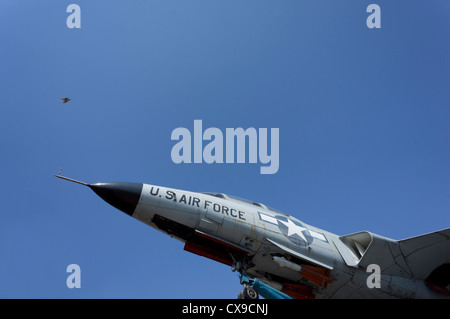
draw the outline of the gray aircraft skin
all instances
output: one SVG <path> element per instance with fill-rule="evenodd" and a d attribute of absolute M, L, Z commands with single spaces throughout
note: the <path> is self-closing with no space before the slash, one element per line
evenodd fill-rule
<path fill-rule="evenodd" d="M 132 217 L 185 243 L 184 250 L 221 262 L 240 272 L 257 279 L 277 289 L 294 298 L 304 299 L 323 298 L 450 298 L 450 228 L 403 240 L 394 240 L 366 231 L 340 236 L 307 224 L 291 216 L 257 203 L 221 194 L 194 192 L 146 184 L 117 182 L 89 184 L 70 179 L 59 175 L 54 176 L 88 186 L 105 201 Z"/>

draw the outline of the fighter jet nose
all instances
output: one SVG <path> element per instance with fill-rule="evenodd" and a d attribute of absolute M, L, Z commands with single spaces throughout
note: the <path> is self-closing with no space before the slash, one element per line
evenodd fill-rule
<path fill-rule="evenodd" d="M 100 183 L 92 184 L 88 185 L 96 194 L 109 204 L 131 216 L 134 212 L 139 201 L 143 185 L 142 183 L 134 183 L 116 182 L 111 183 Z"/>

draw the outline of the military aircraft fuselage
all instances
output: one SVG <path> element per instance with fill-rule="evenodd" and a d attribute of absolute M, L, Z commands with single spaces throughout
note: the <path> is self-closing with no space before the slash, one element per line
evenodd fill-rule
<path fill-rule="evenodd" d="M 258 279 L 279 290 L 295 298 L 426 298 L 449 297 L 436 291 L 440 289 L 430 289 L 430 284 L 423 280 L 417 280 L 400 259 L 404 257 L 398 242 L 369 232 L 361 232 L 345 236 L 339 236 L 307 224 L 293 217 L 258 203 L 218 193 L 202 193 L 138 183 L 108 183 L 88 184 L 59 176 L 56 176 L 88 186 L 104 200 L 136 219 L 169 235 L 185 243 L 184 249 L 192 253 L 215 260 L 231 267 L 235 270 Z"/>
<path fill-rule="evenodd" d="M 305 258 L 310 258 L 320 265 L 332 269 L 335 262 L 340 260 L 339 254 L 334 246 L 330 245 L 328 238 L 333 238 L 335 235 L 305 224 L 293 217 L 270 209 L 259 203 L 249 203 L 221 194 L 198 193 L 144 184 L 140 200 L 132 217 L 185 241 L 189 242 L 190 238 L 186 235 L 192 235 L 185 227 L 189 228 L 194 234 L 228 245 L 232 256 L 234 248 L 237 252 L 252 256 L 260 252 L 262 259 L 271 259 L 270 253 L 278 244 L 296 252 Z M 267 267 L 257 268 L 264 272 L 268 268 L 281 268 L 275 263 L 271 262 L 266 264 L 262 262 Z M 177 232 L 177 227 L 184 229 Z M 266 245 L 272 248 L 267 249 Z"/>

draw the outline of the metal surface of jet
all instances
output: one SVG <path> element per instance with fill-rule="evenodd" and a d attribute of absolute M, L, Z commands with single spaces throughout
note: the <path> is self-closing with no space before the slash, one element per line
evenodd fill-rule
<path fill-rule="evenodd" d="M 228 265 L 240 273 L 244 290 L 238 295 L 242 298 L 257 298 L 254 287 L 266 298 L 300 298 L 304 299 L 323 298 L 450 298 L 450 228 L 411 238 L 397 241 L 366 231 L 340 236 L 304 223 L 294 217 L 269 208 L 262 204 L 216 193 L 199 193 L 140 183 L 125 183 L 121 182 L 89 184 L 58 175 L 56 177 L 90 187 L 97 195 L 113 206 L 140 221 L 184 242 L 184 250 Z"/>

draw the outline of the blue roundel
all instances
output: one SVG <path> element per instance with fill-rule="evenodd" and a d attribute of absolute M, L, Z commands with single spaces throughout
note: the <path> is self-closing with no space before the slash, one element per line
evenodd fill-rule
<path fill-rule="evenodd" d="M 297 245 L 303 246 L 307 246 L 311 244 L 313 240 L 313 238 L 310 233 L 308 229 L 299 222 L 295 220 L 290 219 L 284 216 L 276 216 L 278 222 L 278 226 L 281 232 L 292 242 Z"/>

